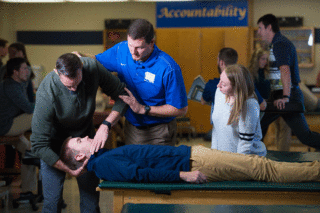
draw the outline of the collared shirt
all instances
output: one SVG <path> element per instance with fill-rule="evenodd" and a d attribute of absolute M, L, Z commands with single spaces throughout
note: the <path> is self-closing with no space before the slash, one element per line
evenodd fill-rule
<path fill-rule="evenodd" d="M 270 75 L 267 77 L 270 81 L 271 86 L 271 90 L 279 90 L 284 88 L 281 81 L 281 77 L 280 66 L 284 65 L 288 65 L 290 68 L 291 78 L 291 82 L 292 86 L 298 86 L 300 80 L 298 62 L 296 49 L 292 42 L 284 36 L 280 32 L 276 32 L 271 44 L 269 60 L 270 62 Z"/>
<path fill-rule="evenodd" d="M 119 78 L 122 82 L 126 83 L 127 87 L 132 93 L 140 104 L 152 106 L 160 106 L 168 104 L 177 108 L 181 109 L 187 106 L 187 95 L 181 70 L 179 66 L 169 55 L 162 51 L 155 45 L 152 53 L 146 61 L 142 62 L 133 60 L 127 42 L 121 42 L 101 54 L 96 55 L 96 59 L 107 69 L 112 72 L 117 72 Z M 135 126 L 143 126 L 158 123 L 167 123 L 173 120 L 175 117 L 159 117 L 136 114 L 129 108 L 126 113 L 125 116 L 128 121 Z"/>

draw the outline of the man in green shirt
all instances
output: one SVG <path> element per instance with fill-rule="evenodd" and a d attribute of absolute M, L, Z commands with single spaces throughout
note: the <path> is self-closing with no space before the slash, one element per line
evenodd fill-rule
<path fill-rule="evenodd" d="M 83 168 L 73 171 L 68 168 L 59 158 L 59 152 L 64 140 L 71 135 L 81 137 L 88 135 L 90 138 L 94 138 L 93 147 L 103 148 L 111 127 L 125 113 L 127 106 L 119 97 L 119 95 L 125 95 L 125 84 L 120 82 L 120 80 L 105 69 L 100 63 L 93 59 L 84 57 L 81 59 L 74 54 L 68 53 L 59 57 L 56 63 L 56 69 L 47 75 L 40 85 L 36 95 L 36 102 L 32 124 L 32 133 L 31 138 L 32 150 L 41 160 L 41 167 L 44 198 L 44 203 L 42 212 L 61 212 L 63 183 L 65 178 L 65 172 L 77 177 L 81 199 L 80 206 L 81 212 L 100 212 L 99 207 L 99 193 L 94 190 L 100 180 L 92 173 L 81 175 Z M 100 85 L 103 92 L 115 100 L 115 104 L 110 114 L 99 128 L 96 134 L 93 124 L 93 116 L 95 109 L 95 96 Z"/>

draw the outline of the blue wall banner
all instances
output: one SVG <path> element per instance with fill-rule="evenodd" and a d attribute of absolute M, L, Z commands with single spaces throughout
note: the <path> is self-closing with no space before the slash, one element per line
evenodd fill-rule
<path fill-rule="evenodd" d="M 178 2 L 158 2 L 156 5 L 156 22 L 157 28 L 192 27 L 219 27 L 242 26 L 248 26 L 248 0 L 241 0 L 235 1 L 229 0 L 231 1 L 210 1 Z"/>
<path fill-rule="evenodd" d="M 32 45 L 98 45 L 103 44 L 103 31 L 17 31 L 17 41 L 25 44 Z"/>

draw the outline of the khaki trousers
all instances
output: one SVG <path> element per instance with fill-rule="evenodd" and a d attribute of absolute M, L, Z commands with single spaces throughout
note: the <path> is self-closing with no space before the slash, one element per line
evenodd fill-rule
<path fill-rule="evenodd" d="M 300 163 L 293 163 L 273 161 L 267 158 L 256 155 L 246 155 L 237 153 L 233 153 L 215 150 L 200 146 L 193 146 L 191 150 L 191 171 L 195 171 L 197 170 L 203 173 L 207 178 L 209 182 L 218 181 L 245 181 L 252 180 L 256 181 L 273 182 L 283 183 L 294 182 L 320 181 L 320 165 L 319 161 Z"/>
<path fill-rule="evenodd" d="M 26 114 L 26 113 L 18 116 L 14 118 L 12 126 L 9 131 L 5 136 L 16 136 L 20 135 L 19 140 L 9 143 L 7 143 L 12 145 L 15 149 L 21 153 L 23 158 L 26 150 L 30 150 L 31 148 L 31 142 L 23 135 L 26 131 L 31 129 L 31 123 L 33 114 Z M 21 192 L 35 191 L 37 188 L 37 179 L 36 166 L 32 165 L 29 165 L 21 164 Z"/>
<path fill-rule="evenodd" d="M 176 119 L 175 119 L 169 123 L 165 123 L 143 129 L 140 129 L 136 127 L 126 120 L 125 123 L 125 130 L 124 128 L 125 136 L 125 143 L 126 145 L 133 144 L 138 144 L 143 145 L 147 144 L 156 145 L 167 145 L 174 146 L 176 143 L 177 132 L 177 128 Z"/>

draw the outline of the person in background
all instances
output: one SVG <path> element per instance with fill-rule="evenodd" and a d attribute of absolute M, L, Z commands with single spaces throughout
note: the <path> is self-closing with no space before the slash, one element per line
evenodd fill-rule
<path fill-rule="evenodd" d="M 232 48 L 223 48 L 219 51 L 218 58 L 218 66 L 219 76 L 221 73 L 227 66 L 236 64 L 238 60 L 238 55 L 237 51 Z M 212 112 L 213 110 L 215 93 L 217 89 L 217 86 L 220 80 L 220 78 L 215 78 L 213 79 L 208 81 L 205 86 L 203 94 L 201 98 L 201 102 L 204 106 L 206 104 L 212 106 Z M 266 104 L 261 96 L 257 90 L 255 88 L 255 91 L 257 95 L 261 110 L 265 110 Z"/>
<path fill-rule="evenodd" d="M 3 65 L 2 59 L 8 54 L 8 41 L 4 39 L 1 39 L 0 37 L 0 71 L 1 69 L 1 68 Z M 5 73 L 0 72 L 0 79 L 3 79 L 3 77 Z"/>
<path fill-rule="evenodd" d="M 34 103 L 35 101 L 35 93 L 32 80 L 34 77 L 33 71 L 32 71 L 30 63 L 27 57 L 25 45 L 21 43 L 11 43 L 7 49 L 9 54 L 9 59 L 16 58 L 25 58 L 29 70 L 28 79 L 28 80 L 24 82 L 20 82 L 26 87 L 27 95 L 28 98 L 30 103 Z M 16 151 L 13 147 L 9 145 L 5 145 L 6 157 L 6 167 L 11 168 L 15 165 L 14 164 L 15 160 L 14 159 Z M 8 77 L 6 65 L 3 65 L 0 69 L 0 77 L 1 77 L 0 81 L 1 81 L 6 78 L 10 77 L 9 75 Z M 21 197 L 25 196 L 22 193 Z M 30 126 L 31 128 L 31 124 L 30 122 Z"/>
<path fill-rule="evenodd" d="M 60 56 L 56 62 L 56 68 L 45 77 L 38 88 L 36 95 L 36 101 L 34 115 L 32 121 L 32 131 L 31 140 L 33 153 L 41 159 L 41 172 L 44 198 L 44 202 L 42 212 L 61 212 L 62 204 L 63 185 L 66 173 L 76 177 L 80 193 L 80 211 L 94 213 L 100 212 L 99 203 L 99 193 L 95 189 L 100 180 L 91 172 L 81 175 L 84 168 L 74 171 L 70 170 L 60 159 L 59 153 L 64 140 L 71 135 L 77 137 L 83 137 L 87 135 L 99 142 L 97 146 L 99 149 L 104 147 L 106 141 L 111 128 L 125 112 L 127 105 L 118 97 L 125 94 L 125 84 L 109 72 L 98 62 L 92 58 L 82 57 L 81 58 L 71 53 L 67 53 Z M 101 87 L 103 92 L 114 100 L 115 103 L 110 113 L 96 132 L 93 123 L 93 119 L 96 103 L 96 94 L 99 87 Z"/>
<path fill-rule="evenodd" d="M 29 69 L 29 75 L 27 85 L 27 92 L 30 102 L 35 102 L 35 97 L 34 99 L 35 92 L 32 80 L 36 77 L 35 76 L 31 67 L 31 65 L 27 56 L 27 54 L 26 49 L 24 44 L 17 42 L 19 43 L 14 43 L 10 44 L 8 48 L 9 56 L 10 59 L 19 57 L 24 58 L 27 60 L 27 64 Z"/>
<path fill-rule="evenodd" d="M 252 75 L 254 80 L 255 86 L 255 87 L 259 92 L 263 99 L 267 100 L 270 96 L 270 83 L 266 78 L 266 76 L 270 74 L 269 67 L 269 51 L 262 48 L 258 48 L 260 49 L 255 50 L 251 58 L 249 68 L 248 68 Z"/>
<path fill-rule="evenodd" d="M 258 23 L 258 34 L 262 40 L 266 42 L 271 46 L 269 58 L 270 64 L 270 74 L 268 80 L 270 81 L 271 89 L 271 95 L 274 105 L 279 109 L 285 109 L 285 103 L 290 102 L 300 102 L 302 105 L 304 101 L 303 95 L 299 87 L 300 79 L 297 55 L 296 49 L 292 42 L 280 33 L 278 21 L 276 17 L 272 14 L 267 14 L 259 18 Z M 266 133 L 270 124 L 280 116 L 284 119 L 292 131 L 302 143 L 317 149 L 320 149 L 320 134 L 316 132 L 311 132 L 309 128 L 303 113 L 265 113 L 261 120 L 261 124 L 263 137 Z"/>
<path fill-rule="evenodd" d="M 6 66 L 8 78 L 0 82 L 0 136 L 19 136 L 19 141 L 13 141 L 11 145 L 15 147 L 16 150 L 20 152 L 23 158 L 30 155 L 31 143 L 24 135 L 25 132 L 31 129 L 31 124 L 34 108 L 34 104 L 28 100 L 26 90 L 24 84 L 28 79 L 29 71 L 26 59 L 20 58 L 12 58 L 7 62 Z M 21 176 L 22 180 L 21 185 L 21 190 L 20 199 L 31 195 L 36 189 L 37 185 L 36 166 L 21 164 Z"/>
<path fill-rule="evenodd" d="M 237 64 L 227 66 L 221 74 L 218 89 L 216 92 L 214 109 L 212 115 L 213 127 L 211 148 L 223 151 L 245 154 L 254 154 L 262 156 L 266 156 L 266 148 L 264 144 L 261 140 L 262 137 L 260 123 L 260 109 L 254 90 L 254 84 L 250 72 L 242 65 Z"/>
<path fill-rule="evenodd" d="M 219 52 L 217 62 L 218 60 L 218 68 L 219 76 L 221 73 L 227 66 L 236 64 L 238 60 L 238 55 L 237 51 L 232 48 L 222 48 Z M 220 78 L 215 78 L 208 81 L 205 86 L 203 94 L 201 98 L 201 104 L 205 105 L 210 105 L 211 107 L 210 121 L 212 125 L 212 121 L 211 117 L 214 107 L 214 99 L 217 88 L 217 86 L 220 80 Z M 259 93 L 257 89 L 255 87 L 255 91 L 258 98 L 258 101 L 260 105 L 260 110 L 264 110 L 266 107 L 266 103 Z M 211 140 L 212 136 L 212 131 L 211 129 L 205 137 L 209 140 Z"/>
<path fill-rule="evenodd" d="M 130 106 L 125 115 L 126 120 L 125 125 L 125 144 L 152 144 L 175 145 L 177 132 L 176 117 L 186 115 L 188 107 L 187 96 L 181 69 L 178 64 L 166 53 L 162 51 L 155 45 L 154 30 L 153 25 L 148 21 L 144 19 L 136 19 L 129 27 L 127 34 L 127 41 L 119 43 L 102 53 L 93 56 L 107 69 L 111 72 L 116 72 L 121 81 L 126 83 L 127 91 L 130 96 L 119 96 Z"/>
<path fill-rule="evenodd" d="M 269 51 L 263 48 L 257 48 L 254 52 L 252 56 L 250 61 L 249 70 L 254 78 L 255 86 L 263 98 L 268 101 L 270 97 L 271 88 L 270 87 L 270 83 L 266 76 L 270 76 L 269 63 Z M 282 151 L 289 151 L 290 149 L 291 138 L 292 134 L 290 128 L 281 117 L 273 122 L 275 133 L 275 140 L 274 140 L 276 144 L 277 150 Z"/>
<path fill-rule="evenodd" d="M 267 158 L 255 155 L 246 155 L 235 153 L 221 151 L 207 148 L 200 145 L 196 146 L 187 146 L 183 145 L 179 146 L 141 145 L 130 145 L 122 146 L 112 150 L 102 149 L 93 155 L 90 154 L 91 139 L 87 137 L 81 138 L 72 138 L 68 137 L 64 143 L 61 150 L 62 159 L 69 167 L 74 169 L 85 166 L 89 172 L 95 172 L 99 178 L 106 181 L 150 183 L 164 182 L 169 183 L 179 182 L 200 183 L 219 181 L 258 181 L 282 183 L 316 181 L 320 181 L 319 170 L 320 172 L 320 165 L 319 161 L 299 163 L 279 162 L 271 160 Z"/>

